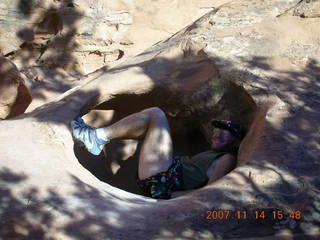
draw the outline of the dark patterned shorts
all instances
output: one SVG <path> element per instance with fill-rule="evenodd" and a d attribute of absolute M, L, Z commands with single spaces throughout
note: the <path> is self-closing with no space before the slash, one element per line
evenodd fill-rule
<path fill-rule="evenodd" d="M 137 178 L 137 183 L 148 196 L 153 198 L 164 199 L 170 199 L 172 191 L 182 190 L 183 185 L 182 170 L 182 166 L 179 157 L 175 157 L 172 164 L 167 171 L 161 172 L 155 175 L 145 179 L 141 180 Z"/>

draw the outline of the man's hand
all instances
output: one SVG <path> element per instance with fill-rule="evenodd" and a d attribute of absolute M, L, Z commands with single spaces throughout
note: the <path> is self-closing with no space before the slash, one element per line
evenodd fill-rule
<path fill-rule="evenodd" d="M 209 179 L 208 184 L 210 184 L 215 181 L 216 181 L 227 174 L 234 169 L 234 168 L 236 164 L 236 160 L 234 156 L 230 154 L 226 154 L 216 160 L 215 165 L 212 169 L 210 174 L 210 178 Z"/>

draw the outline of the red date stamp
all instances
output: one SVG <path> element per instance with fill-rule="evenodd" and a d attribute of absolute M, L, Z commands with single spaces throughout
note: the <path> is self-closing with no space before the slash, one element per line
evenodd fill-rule
<path fill-rule="evenodd" d="M 210 220 L 217 219 L 229 219 L 230 215 L 230 211 L 228 210 L 212 210 L 210 211 L 211 210 L 207 211 L 206 210 L 207 214 L 206 219 Z"/>
<path fill-rule="evenodd" d="M 290 218 L 296 220 L 300 220 L 302 217 L 301 211 L 297 210 L 296 211 L 292 210 L 292 211 L 277 210 L 277 209 L 269 211 L 265 210 L 260 210 L 254 209 L 256 210 L 238 210 L 234 211 L 226 210 L 210 210 L 206 211 L 206 217 L 204 217 L 208 220 L 214 220 L 233 219 L 244 220 L 249 218 L 252 219 L 259 219 L 261 220 L 266 219 L 281 220 L 286 218 Z"/>

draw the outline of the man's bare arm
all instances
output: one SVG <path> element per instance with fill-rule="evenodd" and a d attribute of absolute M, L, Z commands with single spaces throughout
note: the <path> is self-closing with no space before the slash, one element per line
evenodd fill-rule
<path fill-rule="evenodd" d="M 217 160 L 215 167 L 212 169 L 208 183 L 208 184 L 212 184 L 210 183 L 214 182 L 227 174 L 233 169 L 236 163 L 236 161 L 235 157 L 230 154 L 225 154 Z"/>

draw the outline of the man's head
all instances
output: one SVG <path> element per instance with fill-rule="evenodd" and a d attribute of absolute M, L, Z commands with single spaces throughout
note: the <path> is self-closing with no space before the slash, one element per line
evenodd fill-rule
<path fill-rule="evenodd" d="M 214 120 L 212 121 L 213 131 L 211 137 L 211 148 L 215 150 L 232 152 L 236 152 L 238 150 L 241 140 L 244 138 L 245 134 L 245 129 L 239 124 L 234 122 L 222 120 Z"/>

